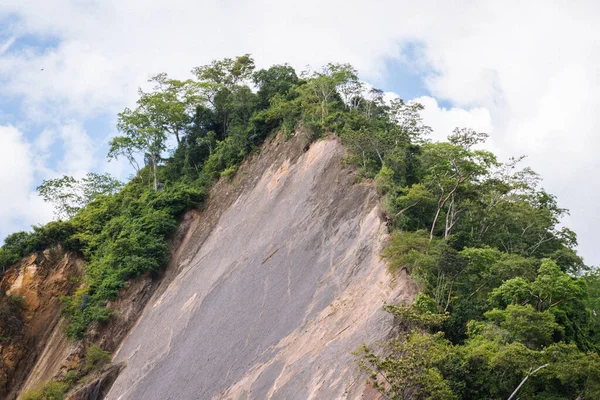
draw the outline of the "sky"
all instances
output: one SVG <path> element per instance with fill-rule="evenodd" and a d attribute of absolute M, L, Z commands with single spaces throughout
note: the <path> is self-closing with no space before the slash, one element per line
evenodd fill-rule
<path fill-rule="evenodd" d="M 526 163 L 543 176 L 543 187 L 558 197 L 559 205 L 571 211 L 563 222 L 578 234 L 579 250 L 588 264 L 600 265 L 600 250 L 596 245 L 596 226 L 600 226 L 600 213 L 596 213 L 596 199 L 600 198 L 600 184 L 594 175 L 600 165 L 596 152 L 600 149 L 600 118 L 595 117 L 600 109 L 600 31 L 596 26 L 600 13 L 600 3 L 593 1 L 466 1 L 306 0 L 293 2 L 256 0 L 155 1 L 151 0 L 1 0 L 0 5 L 0 240 L 7 234 L 52 219 L 52 209 L 36 195 L 35 188 L 45 179 L 67 175 L 81 176 L 89 171 L 108 172 L 123 178 L 132 172 L 124 164 L 106 162 L 107 141 L 115 134 L 116 114 L 136 101 L 138 87 L 145 85 L 148 78 L 162 71 L 180 80 L 190 76 L 190 69 L 216 59 L 251 53 L 259 68 L 287 62 L 299 70 L 332 62 L 349 62 L 358 69 L 361 78 L 373 86 L 425 105 L 424 121 L 435 129 L 432 139 L 443 139 L 456 127 L 468 127 L 491 134 L 487 146 L 503 159 L 527 154 Z"/>

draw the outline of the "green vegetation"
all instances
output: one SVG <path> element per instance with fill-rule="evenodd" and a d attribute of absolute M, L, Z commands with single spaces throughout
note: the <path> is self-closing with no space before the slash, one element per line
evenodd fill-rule
<path fill-rule="evenodd" d="M 427 142 L 428 128 L 419 125 L 418 106 L 411 110 L 400 114 L 409 118 L 392 129 L 384 122 L 371 123 L 366 131 L 343 129 L 340 134 L 352 151 L 354 159 L 365 176 L 373 177 L 382 195 L 392 234 L 390 245 L 385 251 L 391 273 L 406 268 L 420 285 L 421 293 L 412 307 L 388 306 L 403 333 L 384 344 L 363 347 L 357 357 L 360 366 L 367 372 L 374 387 L 392 399 L 449 398 L 507 399 L 519 386 L 518 397 L 532 399 L 592 399 L 600 396 L 597 377 L 600 372 L 598 324 L 598 273 L 589 269 L 575 252 L 576 235 L 558 223 L 566 211 L 558 206 L 555 198 L 539 187 L 539 177 L 528 168 L 520 168 L 521 157 L 501 164 L 492 153 L 478 149 L 488 136 L 468 129 L 456 129 L 445 143 Z M 389 115 L 390 106 L 379 102 L 378 107 Z"/>
<path fill-rule="evenodd" d="M 111 358 L 110 353 L 103 350 L 98 346 L 92 343 L 88 348 L 86 352 L 85 358 L 86 364 L 86 370 L 89 371 L 97 369 L 111 362 Z"/>
<path fill-rule="evenodd" d="M 63 400 L 64 396 L 68 389 L 68 385 L 65 383 L 52 381 L 44 385 L 39 388 L 26 392 L 22 397 L 23 400 Z"/>
<path fill-rule="evenodd" d="M 69 222 L 59 221 L 54 221 L 42 226 L 34 226 L 32 232 L 20 232 L 14 233 L 6 237 L 3 245 L 0 249 L 0 267 L 3 273 L 8 268 L 30 253 L 52 247 L 62 243 L 69 245 L 71 236 L 75 233 L 74 227 Z"/>
<path fill-rule="evenodd" d="M 54 380 L 48 382 L 35 389 L 29 391 L 23 394 L 22 398 L 25 400 L 60 400 L 64 399 L 66 393 L 80 383 L 85 382 L 85 378 L 91 373 L 110 363 L 112 358 L 109 353 L 103 350 L 95 344 L 91 344 L 86 350 L 85 357 L 80 369 L 73 369 L 68 371 L 60 381 Z"/>
<path fill-rule="evenodd" d="M 85 177 L 79 180 L 69 176 L 64 176 L 61 178 L 46 180 L 37 188 L 39 195 L 47 202 L 53 203 L 55 207 L 55 215 L 59 218 L 70 218 L 74 216 L 84 207 L 92 201 L 101 196 L 113 194 L 119 191 L 123 187 L 122 183 L 107 174 L 103 175 L 92 173 L 88 173 Z"/>
<path fill-rule="evenodd" d="M 81 339 L 91 323 L 108 321 L 112 311 L 105 304 L 116 297 L 128 280 L 163 268 L 168 258 L 167 240 L 185 210 L 200 206 L 210 185 L 220 178 L 233 175 L 244 158 L 276 132 L 305 135 L 310 141 L 328 134 L 338 135 L 350 150 L 347 161 L 357 166 L 359 176 L 376 182 L 393 236 L 385 253 L 392 273 L 406 268 L 420 285 L 421 292 L 412 306 L 387 305 L 385 309 L 393 313 L 402 333 L 385 344 L 363 347 L 356 357 L 375 387 L 390 398 L 481 399 L 509 398 L 517 388 L 519 398 L 538 399 L 600 398 L 600 362 L 600 275 L 586 266 L 576 252 L 576 234 L 558 224 L 566 211 L 540 185 L 540 179 L 531 169 L 522 166 L 523 157 L 500 162 L 492 153 L 481 149 L 488 135 L 457 127 L 444 143 L 427 140 L 431 131 L 420 118 L 421 105 L 395 100 L 386 103 L 382 91 L 365 89 L 351 65 L 330 63 L 320 70 L 298 73 L 285 64 L 257 71 L 249 54 L 233 59 L 225 59 L 191 70 L 195 78 L 181 82 L 163 73 L 151 78 L 152 91 L 141 91 L 135 108 L 125 110 L 117 116 L 120 135 L 111 140 L 108 159 L 127 159 L 137 173 L 124 187 L 110 177 L 96 176 L 80 181 L 67 177 L 43 183 L 39 193 L 55 204 L 58 215 L 70 218 L 9 236 L 0 250 L 0 267 L 8 267 L 30 252 L 58 244 L 82 254 L 87 262 L 82 286 L 73 295 L 63 299 L 65 314 L 70 317 L 69 336 Z"/>

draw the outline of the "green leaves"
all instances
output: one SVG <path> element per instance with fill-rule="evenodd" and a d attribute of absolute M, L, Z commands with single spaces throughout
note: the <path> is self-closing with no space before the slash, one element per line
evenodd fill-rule
<path fill-rule="evenodd" d="M 457 399 L 456 394 L 452 391 L 450 382 L 443 377 L 440 368 L 452 354 L 451 346 L 440 334 L 432 335 L 419 333 L 415 331 L 404 337 L 398 337 L 378 346 L 374 349 L 365 345 L 356 353 L 359 365 L 368 374 L 371 384 L 388 398 L 393 399 Z"/>
<path fill-rule="evenodd" d="M 156 193 L 142 182 L 132 181 L 116 195 L 108 197 L 101 197 L 91 203 L 71 221 L 78 232 L 72 236 L 88 260 L 85 267 L 85 286 L 72 296 L 64 299 L 65 306 L 64 311 L 71 321 L 68 333 L 70 337 L 81 338 L 91 322 L 105 322 L 112 314 L 106 307 L 106 302 L 115 298 L 129 279 L 157 271 L 166 265 L 169 253 L 166 238 L 177 227 L 177 219 L 185 210 L 198 206 L 205 196 L 203 190 L 180 184 L 172 185 Z"/>
<path fill-rule="evenodd" d="M 402 305 L 386 305 L 382 308 L 396 317 L 397 323 L 402 330 L 407 331 L 411 331 L 415 329 L 426 329 L 439 327 L 447 318 L 448 314 L 439 314 L 435 308 L 435 302 L 430 298 L 422 296 L 415 301 L 416 305 L 414 307 L 410 307 Z"/>
<path fill-rule="evenodd" d="M 305 71 L 301 76 L 307 83 L 298 87 L 299 99 L 298 103 L 302 111 L 302 118 L 303 126 L 314 138 L 324 133 L 339 131 L 339 124 L 343 111 L 348 105 L 345 100 L 350 102 L 353 97 L 359 94 L 361 86 L 354 68 L 348 64 L 335 64 L 329 63 L 318 71 Z"/>
<path fill-rule="evenodd" d="M 384 250 L 383 255 L 387 258 L 390 271 L 394 272 L 406 268 L 408 272 L 418 274 L 433 269 L 437 264 L 443 248 L 443 243 L 435 241 L 430 241 L 425 231 L 409 232 L 396 231 L 392 235 L 391 245 Z"/>
<path fill-rule="evenodd" d="M 250 78 L 255 66 L 254 61 L 249 54 L 245 54 L 234 59 L 226 58 L 214 61 L 208 65 L 194 68 L 192 71 L 197 77 L 199 81 L 204 81 L 230 88 L 241 83 Z"/>
<path fill-rule="evenodd" d="M 524 306 L 511 304 L 505 310 L 494 309 L 485 313 L 485 317 L 489 320 L 494 322 L 509 333 L 509 341 L 517 341 L 524 344 L 530 349 L 538 349 L 550 345 L 553 341 L 553 337 L 557 331 L 563 330 L 555 321 L 554 315 L 548 311 L 538 312 L 529 304 Z"/>
<path fill-rule="evenodd" d="M 78 180 L 69 176 L 64 176 L 61 178 L 46 180 L 37 188 L 38 193 L 45 201 L 54 204 L 55 216 L 61 219 L 68 219 L 72 217 L 90 202 L 101 196 L 109 195 L 117 192 L 122 188 L 123 184 L 108 174 L 89 173 L 83 178 Z"/>
<path fill-rule="evenodd" d="M 257 93 L 259 100 L 258 105 L 259 109 L 265 109 L 269 108 L 273 98 L 280 95 L 285 100 L 291 100 L 297 96 L 295 90 L 299 83 L 299 80 L 294 69 L 288 65 L 275 65 L 267 69 L 263 69 L 254 73 L 253 80 L 259 89 Z"/>
<path fill-rule="evenodd" d="M 566 301 L 583 299 L 587 296 L 585 282 L 581 280 L 577 280 L 562 272 L 555 262 L 549 259 L 542 260 L 537 277 L 533 282 L 528 282 L 520 276 L 507 281 L 490 293 L 490 300 L 495 304 L 530 304 L 538 311 L 544 311 L 557 306 Z"/>
<path fill-rule="evenodd" d="M 202 97 L 196 84 L 190 80 L 186 81 L 181 81 L 169 78 L 164 72 L 153 77 L 149 81 L 156 84 L 151 92 L 139 91 L 140 96 L 137 102 L 137 107 L 133 110 L 126 108 L 122 113 L 118 114 L 117 128 L 122 135 L 111 139 L 108 156 L 109 160 L 125 157 L 139 174 L 140 170 L 138 159 L 143 156 L 151 166 L 154 179 L 154 189 L 158 191 L 157 166 L 161 159 L 161 155 L 166 149 L 166 143 L 168 135 L 174 135 L 179 145 L 183 136 L 190 127 L 195 109 L 202 101 Z"/>
<path fill-rule="evenodd" d="M 493 304 L 501 304 L 505 305 L 525 303 L 529 300 L 531 294 L 530 289 L 530 283 L 521 277 L 517 277 L 507 281 L 499 287 L 493 290 L 490 295 L 490 299 Z"/>
<path fill-rule="evenodd" d="M 164 127 L 164 115 L 155 107 L 151 103 L 147 104 L 143 96 L 138 101 L 138 107 L 134 110 L 126 108 L 122 113 L 118 114 L 118 130 L 125 135 L 111 139 L 110 148 L 108 155 L 109 159 L 125 156 L 136 169 L 139 173 L 136 158 L 142 154 L 151 166 L 152 172 L 154 179 L 154 190 L 158 191 L 158 184 L 157 169 L 162 153 L 166 148 L 167 132 Z"/>

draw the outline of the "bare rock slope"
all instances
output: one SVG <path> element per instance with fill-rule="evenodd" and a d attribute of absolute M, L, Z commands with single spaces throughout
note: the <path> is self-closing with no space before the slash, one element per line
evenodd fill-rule
<path fill-rule="evenodd" d="M 214 189 L 208 206 L 197 218 L 177 251 L 166 277 L 149 302 L 140 319 L 115 355 L 115 362 L 126 364 L 108 395 L 107 399 L 174 399 L 255 398 L 300 399 L 367 398 L 372 396 L 354 362 L 352 352 L 362 343 L 386 337 L 390 329 L 390 316 L 380 310 L 383 302 L 408 300 L 415 293 L 407 278 L 401 275 L 392 283 L 380 254 L 388 232 L 379 216 L 377 196 L 369 183 L 355 183 L 351 170 L 342 165 L 344 149 L 335 138 L 316 142 L 306 151 L 300 137 L 287 142 L 275 140 L 258 156 L 244 164 L 232 182 L 222 182 Z"/>

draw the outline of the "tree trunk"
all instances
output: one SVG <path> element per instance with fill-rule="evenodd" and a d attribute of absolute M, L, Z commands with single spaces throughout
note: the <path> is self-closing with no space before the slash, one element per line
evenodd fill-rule
<path fill-rule="evenodd" d="M 419 204 L 420 200 L 404 208 L 394 215 L 396 216 L 396 217 L 401 215 L 408 210 L 413 207 Z"/>
<path fill-rule="evenodd" d="M 434 218 L 430 232 L 430 241 L 432 241 L 435 228 L 441 211 L 444 207 L 447 202 L 454 194 L 458 188 L 465 178 L 464 176 L 459 176 L 455 185 L 444 199 L 444 192 L 442 187 L 442 194 L 438 202 L 438 208 L 436 214 Z"/>
<path fill-rule="evenodd" d="M 152 159 L 153 166 L 154 184 L 154 190 L 155 192 L 158 191 L 157 171 L 157 163 L 156 156 L 153 156 Z"/>
<path fill-rule="evenodd" d="M 436 224 L 439 217 L 440 212 L 443 206 L 439 207 L 438 208 L 436 214 L 434 218 L 430 232 L 430 242 L 433 238 L 434 232 Z"/>
<path fill-rule="evenodd" d="M 445 236 L 443 237 L 448 238 L 451 233 L 453 228 L 458 221 L 461 210 L 457 211 L 455 201 L 455 197 L 456 196 L 452 195 L 452 199 L 448 207 L 448 211 L 446 215 L 446 219 Z"/>
<path fill-rule="evenodd" d="M 528 379 L 529 377 L 538 371 L 548 366 L 550 364 L 544 364 L 531 372 L 524 378 L 518 386 L 513 392 L 507 400 L 510 400 L 516 395 L 519 390 L 524 384 Z"/>
<path fill-rule="evenodd" d="M 446 238 L 449 236 L 451 219 L 452 209 L 454 201 L 454 197 L 452 197 L 452 199 L 448 207 L 448 209 L 446 213 L 445 230 L 444 237 Z"/>

